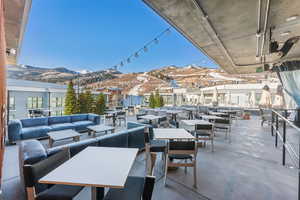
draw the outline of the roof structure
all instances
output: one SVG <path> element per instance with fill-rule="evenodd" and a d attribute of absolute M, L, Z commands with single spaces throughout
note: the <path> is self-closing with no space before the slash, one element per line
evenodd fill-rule
<path fill-rule="evenodd" d="M 298 42 L 300 35 L 300 1 L 290 0 L 280 1 L 260 0 L 252 1 L 230 0 L 212 0 L 208 1 L 192 0 L 145 0 L 143 1 L 174 27 L 200 50 L 212 59 L 224 69 L 227 73 L 249 73 L 260 72 L 268 69 L 274 65 L 279 65 L 283 62 L 287 61 L 300 59 L 300 43 Z"/>

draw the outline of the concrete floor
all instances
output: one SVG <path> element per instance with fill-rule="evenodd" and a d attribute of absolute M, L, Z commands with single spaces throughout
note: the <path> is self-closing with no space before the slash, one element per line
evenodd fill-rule
<path fill-rule="evenodd" d="M 180 168 L 176 170 L 169 171 L 167 181 L 167 186 L 163 186 L 163 179 L 161 169 L 161 159 L 158 158 L 156 165 L 155 175 L 157 179 L 155 185 L 153 199 L 156 200 L 164 199 L 177 200 L 205 200 L 209 199 L 216 200 L 236 200 L 240 199 L 247 200 L 280 200 L 284 199 L 288 200 L 297 199 L 298 178 L 297 169 L 290 167 L 292 164 L 287 155 L 287 166 L 281 166 L 282 152 L 280 147 L 274 148 L 274 138 L 270 133 L 270 127 L 265 126 L 261 127 L 258 119 L 254 116 L 253 119 L 245 121 L 241 120 L 234 123 L 232 129 L 232 141 L 230 145 L 227 140 L 224 140 L 224 133 L 217 133 L 215 141 L 215 152 L 211 152 L 208 144 L 206 148 L 199 148 L 197 159 L 198 166 L 197 171 L 198 182 L 197 189 L 193 188 L 193 178 L 192 169 L 188 169 L 188 173 L 184 174 L 184 169 Z M 2 188 L 5 200 L 23 200 L 24 196 L 20 188 L 19 181 L 17 145 L 6 147 L 4 165 L 4 176 Z M 142 152 L 137 158 L 135 163 L 131 171 L 131 175 L 138 175 L 143 176 L 145 172 L 144 155 Z M 299 139 L 297 134 L 288 129 L 288 139 L 297 146 Z M 79 199 L 89 199 L 85 190 Z M 129 120 L 134 120 L 131 116 Z M 47 140 L 42 142 L 46 144 Z"/>

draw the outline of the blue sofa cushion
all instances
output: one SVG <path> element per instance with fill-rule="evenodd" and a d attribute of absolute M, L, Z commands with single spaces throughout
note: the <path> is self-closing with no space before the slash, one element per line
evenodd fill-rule
<path fill-rule="evenodd" d="M 78 114 L 76 115 L 72 115 L 71 118 L 71 122 L 85 121 L 88 120 L 88 114 Z"/>
<path fill-rule="evenodd" d="M 20 140 L 20 133 L 22 129 L 22 124 L 20 120 L 10 120 L 8 124 L 8 138 L 10 143 L 12 143 L 18 140 Z"/>
<path fill-rule="evenodd" d="M 74 124 L 70 123 L 62 123 L 60 124 L 54 124 L 50 126 L 52 130 L 52 131 L 56 131 L 68 129 L 75 129 L 75 128 Z"/>
<path fill-rule="evenodd" d="M 52 130 L 51 129 L 49 126 L 34 126 L 36 127 L 31 127 L 23 128 L 21 132 L 21 138 L 24 139 L 29 139 L 34 137 L 35 138 L 46 137 L 48 132 Z"/>
<path fill-rule="evenodd" d="M 109 135 L 98 137 L 99 138 L 98 142 L 98 146 L 109 147 L 123 147 L 127 148 L 128 146 L 128 134 L 127 130 L 116 133 L 114 133 Z"/>
<path fill-rule="evenodd" d="M 93 122 L 95 124 L 100 124 L 100 116 L 95 114 L 88 114 L 88 120 Z"/>
<path fill-rule="evenodd" d="M 59 116 L 55 117 L 49 117 L 48 121 L 49 123 L 49 125 L 63 123 L 70 123 L 71 121 L 71 117 L 69 116 Z"/>
<path fill-rule="evenodd" d="M 25 127 L 41 126 L 47 126 L 48 124 L 48 118 L 44 117 L 38 117 L 40 118 L 35 118 L 21 119 L 22 126 Z"/>
<path fill-rule="evenodd" d="M 76 121 L 78 122 L 73 122 L 73 124 L 75 127 L 75 129 L 82 129 L 87 128 L 85 127 L 95 124 L 91 121 Z"/>

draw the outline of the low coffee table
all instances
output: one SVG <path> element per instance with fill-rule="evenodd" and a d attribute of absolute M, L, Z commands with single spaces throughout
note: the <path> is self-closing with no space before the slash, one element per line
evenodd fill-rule
<path fill-rule="evenodd" d="M 56 131 L 52 131 L 48 133 L 49 139 L 49 147 L 52 147 L 54 142 L 57 141 L 67 139 L 73 138 L 74 141 L 79 141 L 80 139 L 81 134 L 80 134 L 77 132 L 71 129 L 65 129 L 67 130 Z"/>
<path fill-rule="evenodd" d="M 96 137 L 96 133 L 104 132 L 104 134 L 107 134 L 109 130 L 110 131 L 112 132 L 110 133 L 114 133 L 115 129 L 115 128 L 111 126 L 107 126 L 103 124 L 99 125 L 95 125 L 89 126 L 87 128 L 89 131 L 89 135 L 90 133 L 94 136 L 92 137 Z"/>

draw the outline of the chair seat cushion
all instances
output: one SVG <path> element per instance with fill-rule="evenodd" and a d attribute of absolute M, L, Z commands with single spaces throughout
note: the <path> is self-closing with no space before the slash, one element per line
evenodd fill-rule
<path fill-rule="evenodd" d="M 186 155 L 182 154 L 172 154 L 174 155 L 169 155 L 169 157 L 171 160 L 176 159 L 192 159 L 193 157 L 191 155 L 187 154 Z"/>
<path fill-rule="evenodd" d="M 55 185 L 50 188 L 42 192 L 37 195 L 36 200 L 71 200 L 81 191 L 83 187 L 77 186 L 59 185 Z"/>
<path fill-rule="evenodd" d="M 76 127 L 71 123 L 63 123 L 59 124 L 54 124 L 50 126 L 52 129 L 52 131 L 56 131 L 68 129 L 73 129 Z"/>
<path fill-rule="evenodd" d="M 95 124 L 91 121 L 87 120 L 83 121 L 81 121 L 73 122 L 73 126 L 74 125 L 76 129 L 78 129 L 87 128 L 85 127 Z"/>
<path fill-rule="evenodd" d="M 165 152 L 166 148 L 166 141 L 162 140 L 151 140 L 150 143 L 150 152 Z"/>
<path fill-rule="evenodd" d="M 142 177 L 128 177 L 126 182 L 125 185 L 124 189 L 110 189 L 104 198 L 104 200 L 141 200 L 142 194 L 143 194 L 145 179 Z"/>
<path fill-rule="evenodd" d="M 42 137 L 46 137 L 48 132 L 52 130 L 49 126 L 36 126 L 32 127 L 22 128 L 21 134 L 21 138 L 24 139 L 37 138 Z"/>

